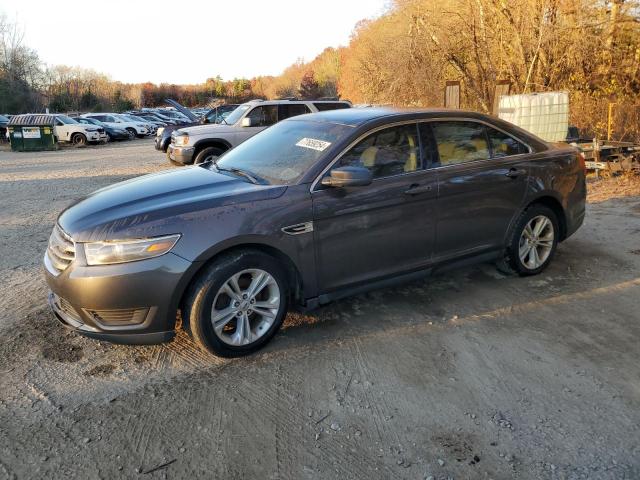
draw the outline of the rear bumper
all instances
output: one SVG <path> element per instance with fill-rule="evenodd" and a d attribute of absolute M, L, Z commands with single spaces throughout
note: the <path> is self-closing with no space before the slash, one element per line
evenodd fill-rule
<path fill-rule="evenodd" d="M 172 144 L 171 143 L 168 147 L 167 151 L 171 160 L 185 164 L 193 164 L 194 148 L 192 147 L 178 147 Z"/>
<path fill-rule="evenodd" d="M 577 176 L 577 180 L 573 189 L 569 194 L 565 203 L 566 229 L 564 239 L 568 238 L 576 232 L 580 228 L 584 221 L 586 212 L 586 181 L 583 171 Z"/>
<path fill-rule="evenodd" d="M 148 260 L 120 264 L 99 266 L 84 266 L 74 261 L 60 273 L 51 270 L 45 258 L 45 278 L 50 289 L 49 304 L 56 317 L 66 326 L 85 336 L 117 343 L 136 344 L 160 343 L 173 338 L 177 311 L 187 272 L 193 263 L 171 253 Z"/>

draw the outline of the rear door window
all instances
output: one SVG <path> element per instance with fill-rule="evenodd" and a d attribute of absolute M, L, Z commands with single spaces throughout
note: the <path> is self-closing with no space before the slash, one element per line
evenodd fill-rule
<path fill-rule="evenodd" d="M 324 111 L 340 109 L 345 109 L 350 108 L 350 104 L 343 102 L 318 102 L 312 104 L 320 111 Z"/>
<path fill-rule="evenodd" d="M 285 119 L 303 114 L 311 113 L 311 111 L 306 104 L 283 104 L 278 106 L 278 121 L 281 121 Z"/>
<path fill-rule="evenodd" d="M 529 148 L 521 142 L 505 133 L 487 126 L 487 132 L 493 158 L 499 158 L 514 155 L 529 153 Z"/>
<path fill-rule="evenodd" d="M 438 152 L 439 164 L 442 166 L 452 165 L 487 159 L 490 157 L 490 152 L 484 125 L 480 123 L 459 121 L 446 121 L 444 122 L 433 122 L 431 125 Z"/>

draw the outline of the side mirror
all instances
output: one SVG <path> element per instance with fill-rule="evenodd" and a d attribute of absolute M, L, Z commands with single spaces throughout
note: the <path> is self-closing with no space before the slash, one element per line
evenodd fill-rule
<path fill-rule="evenodd" d="M 244 117 L 246 118 L 243 118 L 241 123 L 242 127 L 251 127 L 252 125 L 252 119 L 248 117 Z"/>
<path fill-rule="evenodd" d="M 338 168 L 332 169 L 329 176 L 322 179 L 322 185 L 339 188 L 342 187 L 365 186 L 372 183 L 373 177 L 371 171 L 363 167 L 346 166 Z"/>

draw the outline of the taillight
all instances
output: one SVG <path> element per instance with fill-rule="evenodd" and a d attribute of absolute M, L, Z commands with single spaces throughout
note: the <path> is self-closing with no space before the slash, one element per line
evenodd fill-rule
<path fill-rule="evenodd" d="M 583 171 L 586 172 L 585 156 L 583 152 L 578 152 L 577 155 L 579 164 Z"/>

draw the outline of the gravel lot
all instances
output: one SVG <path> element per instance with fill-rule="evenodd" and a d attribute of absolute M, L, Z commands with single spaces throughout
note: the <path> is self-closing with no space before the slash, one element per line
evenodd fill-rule
<path fill-rule="evenodd" d="M 46 289 L 39 265 L 56 215 L 73 199 L 114 182 L 169 167 L 163 155 L 155 152 L 150 139 L 114 145 L 34 154 L 0 151 L 0 239 L 0 478 L 211 478 L 302 479 L 549 478 L 640 479 L 640 196 L 589 204 L 585 227 L 560 247 L 554 264 L 541 276 L 524 279 L 500 275 L 490 264 L 473 267 L 393 289 L 383 290 L 341 301 L 305 316 L 290 315 L 283 330 L 266 349 L 253 357 L 230 360 L 212 358 L 197 351 L 183 334 L 168 345 L 149 347 L 117 346 L 85 339 L 63 330 L 45 308 Z"/>

